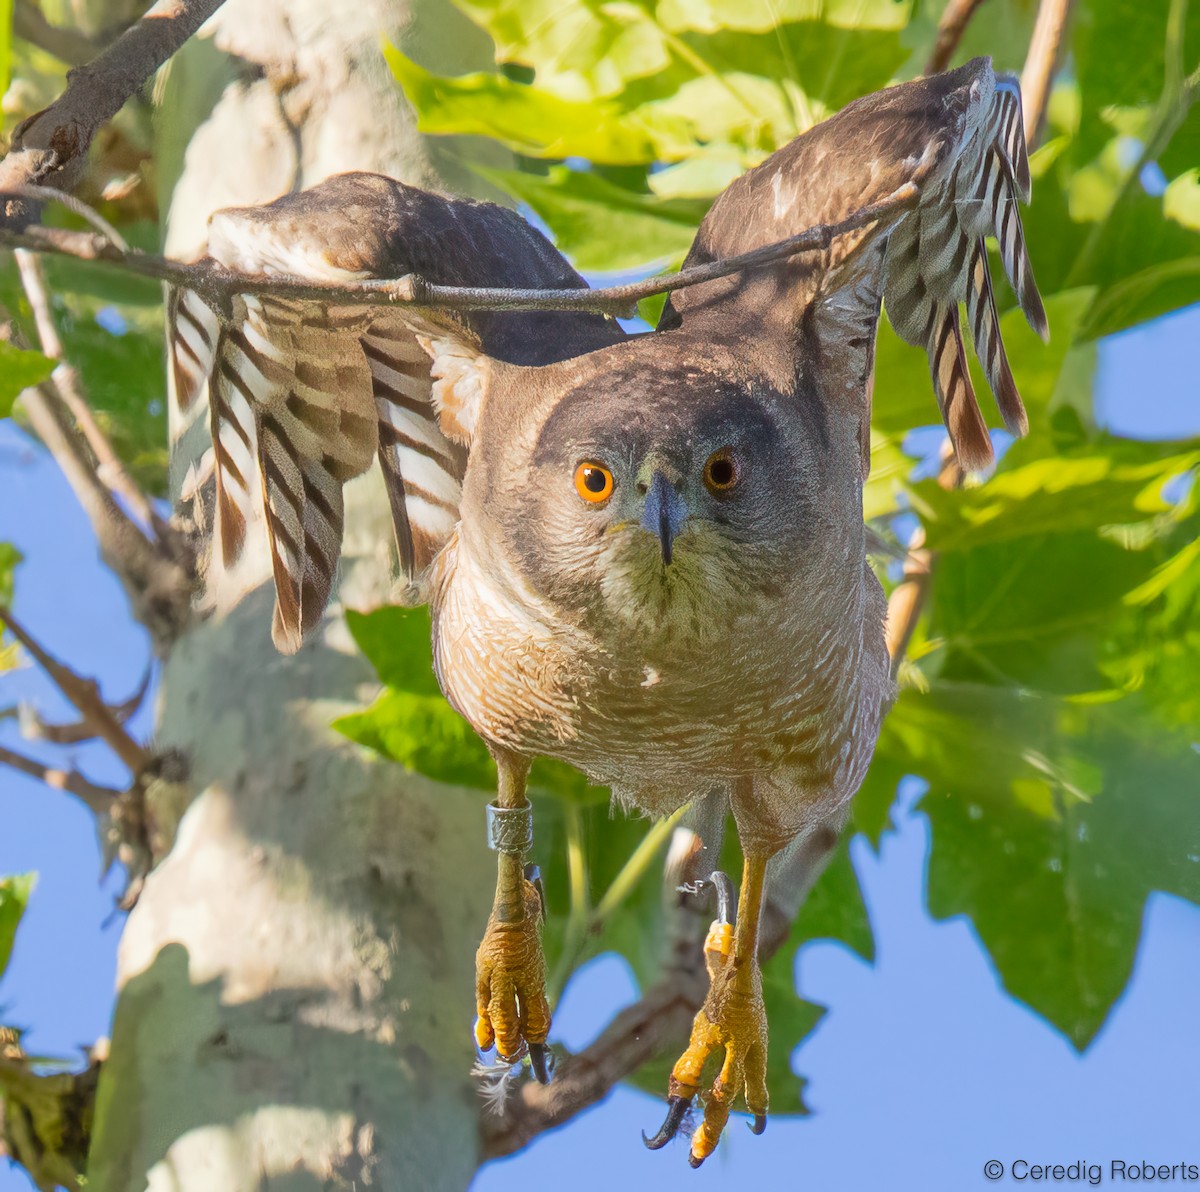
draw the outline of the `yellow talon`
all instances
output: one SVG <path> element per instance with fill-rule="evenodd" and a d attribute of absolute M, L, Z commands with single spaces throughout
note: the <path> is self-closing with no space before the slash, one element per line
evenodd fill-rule
<path fill-rule="evenodd" d="M 501 1060 L 514 1063 L 530 1051 L 534 1060 L 535 1073 L 541 1080 L 546 1072 L 546 1043 L 552 1019 L 545 993 L 545 964 L 541 941 L 541 897 L 534 883 L 522 878 L 523 900 L 498 900 L 477 953 L 477 1015 L 475 1038 L 480 1050 L 487 1050 L 494 1044 Z"/>
<path fill-rule="evenodd" d="M 757 955 L 757 929 L 766 858 L 747 857 L 737 929 L 720 917 L 710 927 L 703 952 L 710 979 L 709 993 L 693 1024 L 689 1044 L 673 1068 L 669 1082 L 667 1119 L 655 1137 L 644 1139 L 651 1150 L 664 1146 L 677 1132 L 691 1102 L 703 1086 L 705 1065 L 718 1049 L 723 1049 L 722 1066 L 707 1095 L 703 1120 L 692 1137 L 688 1162 L 698 1168 L 717 1146 L 737 1097 L 742 1094 L 755 1120 L 752 1130 L 760 1135 L 765 1127 L 768 1103 L 766 1080 L 767 1027 Z"/>

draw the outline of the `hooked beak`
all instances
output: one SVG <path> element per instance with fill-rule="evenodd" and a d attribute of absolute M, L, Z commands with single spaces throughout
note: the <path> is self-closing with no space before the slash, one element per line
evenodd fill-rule
<path fill-rule="evenodd" d="M 662 471 L 654 470 L 646 497 L 641 522 L 642 527 L 659 538 L 664 564 L 670 565 L 672 559 L 672 542 L 682 530 L 688 517 L 687 506 Z"/>

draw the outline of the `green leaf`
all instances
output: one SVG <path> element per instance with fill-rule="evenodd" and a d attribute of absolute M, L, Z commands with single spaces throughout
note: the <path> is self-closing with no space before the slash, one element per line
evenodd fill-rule
<path fill-rule="evenodd" d="M 13 594 L 13 581 L 15 568 L 22 560 L 21 552 L 9 543 L 0 542 L 0 604 L 11 605 Z"/>
<path fill-rule="evenodd" d="M 1050 344 L 1045 344 L 1030 330 L 1022 313 L 1014 308 L 1002 315 L 1000 325 L 1016 384 L 1036 426 L 1038 413 L 1051 403 L 1075 330 L 1094 296 L 1087 288 L 1050 295 L 1045 302 L 1052 333 Z M 878 382 L 872 412 L 872 429 L 897 438 L 918 426 L 939 422 L 926 353 L 903 342 L 884 319 L 880 325 L 876 353 L 875 372 Z M 972 375 L 985 417 L 994 425 L 998 424 L 990 391 L 971 354 Z"/>
<path fill-rule="evenodd" d="M 11 955 L 16 932 L 36 882 L 36 874 L 29 873 L 0 878 L 0 978 L 4 974 Z"/>
<path fill-rule="evenodd" d="M 444 699 L 432 669 L 429 610 L 385 607 L 368 614 L 347 612 L 347 623 L 353 637 L 387 687 L 367 709 L 337 718 L 332 726 L 351 739 L 417 772 L 440 781 L 489 789 L 495 789 L 495 768 L 484 744 Z"/>
<path fill-rule="evenodd" d="M 0 96 L 7 90 L 10 78 L 12 39 L 12 16 L 13 0 L 0 0 Z"/>
<path fill-rule="evenodd" d="M 374 750 L 412 770 L 439 781 L 494 790 L 496 783 L 495 768 L 485 747 L 463 719 L 439 696 L 422 696 L 409 691 L 386 690 L 364 711 L 343 716 L 333 721 L 333 727 L 351 739 Z"/>
<path fill-rule="evenodd" d="M 1165 216 L 1194 231 L 1200 231 L 1200 169 L 1193 168 L 1173 180 L 1168 186 L 1163 198 Z"/>
<path fill-rule="evenodd" d="M 1170 18 L 1181 10 L 1178 0 L 1161 0 L 1148 6 L 1136 0 L 1105 0 L 1081 6 L 1073 16 L 1071 38 L 1074 66 L 1081 88 L 1090 101 L 1084 106 L 1079 135 L 1081 154 L 1091 157 L 1107 136 L 1106 116 L 1109 109 L 1155 105 L 1162 92 L 1169 60 L 1181 64 L 1184 72 L 1193 70 L 1200 61 L 1200 10 L 1195 3 L 1182 5 L 1184 20 L 1174 28 Z M 1169 177 L 1200 160 L 1200 132 L 1185 123 L 1162 162 Z M 1185 164 L 1174 168 L 1179 159 Z"/>
<path fill-rule="evenodd" d="M 927 542 L 934 550 L 951 551 L 1022 538 L 1022 549 L 1028 549 L 1028 539 L 1043 534 L 1059 534 L 1143 521 L 1172 508 L 1162 495 L 1165 482 L 1200 465 L 1200 449 L 1179 453 L 1178 446 L 1123 442 L 1103 436 L 1081 448 L 1055 455 L 1041 435 L 1015 444 L 1006 456 L 1001 470 L 986 483 L 970 489 L 948 493 L 931 480 L 913 487 L 913 498 L 926 520 Z"/>
<path fill-rule="evenodd" d="M 619 117 L 620 113 L 609 104 L 562 99 L 536 87 L 524 85 L 495 74 L 477 73 L 449 80 L 429 73 L 391 46 L 384 53 L 394 74 L 417 113 L 420 131 L 433 134 L 470 134 L 491 136 L 521 153 L 536 157 L 585 157 L 596 163 L 624 164 L 677 159 L 685 155 L 692 144 L 685 122 L 677 118 Z"/>
<path fill-rule="evenodd" d="M 161 299 L 154 305 L 109 302 L 69 288 L 56 293 L 55 312 L 66 358 L 81 371 L 89 403 L 117 452 L 141 484 L 153 494 L 165 494 L 167 463 L 166 384 L 163 362 L 164 325 Z"/>
<path fill-rule="evenodd" d="M 1168 738 L 1134 702 L 1089 708 L 1029 698 L 1020 692 L 950 687 L 943 694 L 902 697 L 891 729 L 913 744 L 915 767 L 932 785 L 922 805 L 933 825 L 934 845 L 929 872 L 929 907 L 936 918 L 968 913 L 993 959 L 1006 988 L 1060 1028 L 1079 1048 L 1090 1042 L 1128 979 L 1136 952 L 1146 896 L 1155 888 L 1200 901 L 1200 759 L 1187 741 Z"/>
<path fill-rule="evenodd" d="M 432 627 L 428 608 L 424 606 L 414 608 L 385 606 L 368 613 L 347 610 L 346 617 L 347 626 L 358 647 L 375 669 L 381 681 L 388 687 L 417 694 L 440 696 L 440 689 L 432 665 Z"/>
<path fill-rule="evenodd" d="M 22 560 L 22 554 L 11 544 L 0 542 L 0 604 L 11 605 L 13 597 L 13 585 L 15 568 Z M 0 673 L 15 668 L 19 659 L 19 648 L 15 642 L 5 644 L 4 633 L 0 630 Z"/>
<path fill-rule="evenodd" d="M 797 946 L 813 940 L 839 941 L 869 964 L 875 960 L 874 938 L 857 876 L 850 858 L 850 837 L 847 833 L 826 868 L 808 895 L 800 911 L 792 941 Z"/>
<path fill-rule="evenodd" d="M 38 352 L 20 349 L 0 340 L 0 418 L 7 417 L 17 396 L 25 389 L 38 384 L 48 378 L 55 366 L 55 362 Z"/>
<path fill-rule="evenodd" d="M 527 173 L 477 168 L 477 172 L 517 199 L 525 203 L 551 228 L 557 246 L 580 271 L 619 271 L 640 268 L 651 263 L 683 258 L 709 205 L 705 200 L 666 200 L 613 185 L 596 174 L 580 172 L 558 166 L 543 177 Z"/>

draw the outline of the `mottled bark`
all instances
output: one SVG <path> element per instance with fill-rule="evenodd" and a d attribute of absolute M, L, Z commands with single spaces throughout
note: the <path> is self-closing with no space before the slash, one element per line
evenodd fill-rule
<path fill-rule="evenodd" d="M 190 768 L 186 788 L 163 783 L 148 793 L 154 829 L 173 845 L 148 880 L 122 940 L 112 1051 L 100 1092 L 88 1187 L 103 1192 L 342 1188 L 462 1188 L 477 1167 L 478 1099 L 469 1079 L 473 941 L 486 920 L 491 883 L 479 796 L 435 785 L 365 755 L 327 727 L 336 714 L 371 697 L 374 675 L 352 648 L 336 609 L 313 644 L 287 660 L 270 643 L 270 591 L 261 586 L 228 616 L 202 621 L 175 645 L 163 669 L 158 746 L 180 751 Z M 163 84 L 159 157 L 170 254 L 188 256 L 199 250 L 208 213 L 218 206 L 261 202 L 344 169 L 379 169 L 413 182 L 462 188 L 468 177 L 445 158 L 435 163 L 416 132 L 380 55 L 380 37 L 389 36 L 432 67 L 459 71 L 487 64 L 488 45 L 443 0 L 360 0 L 351 6 L 308 0 L 229 0 L 214 23 L 172 63 Z M 382 485 L 369 476 L 348 491 L 343 601 L 362 608 L 387 593 L 390 534 Z M 172 457 L 173 490 L 205 442 L 202 427 L 177 432 Z M 257 579 L 267 575 L 266 538 L 258 534 Z"/>

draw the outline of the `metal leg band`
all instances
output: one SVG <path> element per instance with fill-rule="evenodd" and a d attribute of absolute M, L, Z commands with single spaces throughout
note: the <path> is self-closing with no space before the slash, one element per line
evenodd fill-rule
<path fill-rule="evenodd" d="M 501 807 L 495 804 L 488 804 L 486 809 L 488 846 L 493 850 L 510 855 L 523 855 L 531 848 L 533 840 L 533 815 L 532 806 L 528 804 L 520 807 Z"/>

